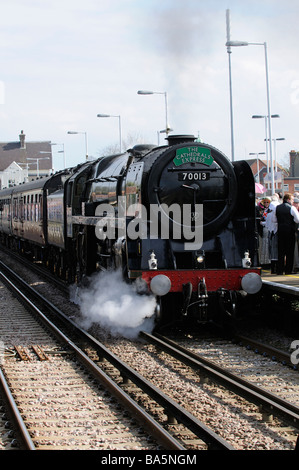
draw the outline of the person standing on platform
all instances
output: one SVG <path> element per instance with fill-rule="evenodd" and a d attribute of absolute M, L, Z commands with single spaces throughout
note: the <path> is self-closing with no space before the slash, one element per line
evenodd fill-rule
<path fill-rule="evenodd" d="M 259 205 L 259 213 L 260 217 L 259 226 L 260 224 L 259 231 L 260 238 L 259 243 L 259 256 L 260 264 L 264 267 L 270 264 L 269 249 L 269 245 L 268 230 L 266 226 L 266 219 L 270 212 L 269 206 L 271 201 L 270 197 L 264 197 Z"/>
<path fill-rule="evenodd" d="M 280 204 L 278 195 L 274 194 L 271 198 L 271 202 L 269 206 L 270 213 L 267 216 L 266 223 L 266 227 L 268 231 L 269 245 L 269 255 L 271 263 L 271 274 L 276 274 L 277 270 L 278 252 L 278 246 L 277 221 L 275 211 L 276 213 L 276 207 Z"/>
<path fill-rule="evenodd" d="M 293 270 L 294 272 L 298 272 L 299 270 L 299 224 L 296 224 L 295 239 L 294 259 L 294 263 Z M 299 200 L 298 193 L 294 193 L 294 200 L 293 204 L 298 211 L 299 211 Z"/>
<path fill-rule="evenodd" d="M 278 240 L 278 253 L 277 274 L 280 275 L 284 273 L 287 274 L 291 274 L 293 269 L 294 258 L 295 236 L 297 226 L 295 225 L 299 223 L 299 213 L 296 208 L 292 205 L 294 199 L 292 195 L 288 193 L 286 193 L 283 198 L 283 203 L 276 207 L 276 212 Z"/>

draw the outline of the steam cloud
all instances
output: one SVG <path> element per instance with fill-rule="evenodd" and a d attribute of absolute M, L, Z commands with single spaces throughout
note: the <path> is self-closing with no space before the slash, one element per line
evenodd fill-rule
<path fill-rule="evenodd" d="M 141 295 L 137 293 L 136 286 L 127 284 L 123 281 L 121 271 L 109 271 L 111 272 L 100 273 L 92 277 L 90 284 L 87 288 L 81 288 L 77 293 L 76 303 L 80 306 L 82 316 L 81 323 L 82 327 L 86 329 L 90 328 L 94 324 L 98 324 L 114 336 L 120 335 L 127 338 L 132 339 L 136 338 L 141 330 L 151 332 L 154 326 L 154 312 L 156 304 L 155 296 Z"/>

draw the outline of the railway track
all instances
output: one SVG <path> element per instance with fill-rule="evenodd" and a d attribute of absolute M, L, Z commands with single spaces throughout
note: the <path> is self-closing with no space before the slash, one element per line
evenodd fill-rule
<path fill-rule="evenodd" d="M 295 370 L 298 370 L 298 366 L 292 362 L 292 356 L 290 352 L 286 352 L 274 347 L 248 337 L 240 335 L 236 335 L 233 339 L 235 343 L 241 345 L 248 349 L 252 349 L 255 353 L 263 355 L 265 357 L 271 358 L 271 360 L 276 361 Z"/>
<path fill-rule="evenodd" d="M 149 343 L 154 344 L 160 349 L 173 356 L 197 371 L 204 380 L 208 380 L 219 384 L 228 390 L 244 398 L 249 402 L 255 404 L 260 414 L 260 419 L 270 423 L 274 422 L 274 427 L 277 431 L 280 428 L 287 431 L 296 448 L 298 448 L 299 442 L 299 397 L 298 390 L 299 384 L 297 379 L 296 372 L 292 374 L 289 387 L 284 382 L 278 383 L 278 379 L 276 379 L 276 385 L 271 385 L 271 375 L 265 389 L 260 383 L 263 379 L 263 371 L 259 372 L 256 378 L 253 377 L 254 373 L 249 373 L 250 377 L 250 381 L 243 377 L 238 367 L 232 363 L 242 363 L 241 369 L 246 368 L 246 357 L 242 356 L 244 360 L 236 359 L 228 353 L 229 350 L 227 342 L 222 341 L 223 345 L 223 351 L 227 351 L 227 357 L 216 361 L 206 358 L 209 354 L 209 348 L 207 348 L 200 354 L 189 349 L 193 342 L 189 339 L 187 347 L 183 346 L 175 341 L 158 334 L 152 335 L 142 332 L 141 334 Z M 249 344 L 253 347 L 259 346 L 259 353 L 263 346 L 261 343 L 256 343 L 252 340 L 243 337 L 244 344 Z M 272 354 L 275 352 L 280 359 L 284 357 L 284 353 L 275 349 L 265 347 L 268 353 Z M 218 353 L 218 357 L 221 357 L 221 345 L 217 348 L 217 340 L 213 350 Z M 278 395 L 266 388 L 277 388 Z M 290 401 L 281 395 L 289 396 L 295 401 Z M 281 365 L 275 362 L 275 368 L 278 369 Z M 237 368 L 237 372 L 231 372 L 229 369 Z M 272 359 L 276 361 L 276 357 L 271 354 Z M 273 416 L 279 418 L 275 423 Z M 254 379 L 259 383 L 255 384 Z M 286 364 L 283 360 L 281 364 Z M 276 425 L 280 419 L 280 424 Z M 200 348 L 204 349 L 203 344 Z M 231 348 L 234 348 L 233 342 Z"/>
<path fill-rule="evenodd" d="M 27 449 L 91 449 L 156 450 L 161 448 L 183 450 L 183 446 L 170 436 L 143 410 L 128 397 L 60 331 L 51 324 L 51 329 L 61 337 L 59 341 L 51 336 L 1 284 L 2 301 L 10 305 L 14 313 L 10 316 L 6 308 L 1 310 L 0 324 L 2 341 L 5 346 L 1 377 L 2 389 L 10 404 L 10 413 L 14 415 L 15 421 L 22 436 L 22 445 Z M 86 364 L 94 370 L 92 377 Z M 38 311 L 31 303 L 31 309 Z"/>
<path fill-rule="evenodd" d="M 299 406 L 289 402 L 270 392 L 246 380 L 211 361 L 206 359 L 202 355 L 196 354 L 189 350 L 177 344 L 171 340 L 160 335 L 152 335 L 142 332 L 141 335 L 149 341 L 165 351 L 176 357 L 181 361 L 187 364 L 204 375 L 221 384 L 225 387 L 259 406 L 263 413 L 271 415 L 275 414 L 282 417 L 288 423 L 299 429 Z"/>
<path fill-rule="evenodd" d="M 0 450 L 16 449 L 20 447 L 20 443 L 23 442 L 26 449 L 34 450 L 34 445 L 17 406 L 14 399 L 9 386 L 1 369 L 0 370 L 0 408 L 1 412 L 0 429 Z"/>
<path fill-rule="evenodd" d="M 184 434 L 185 442 L 189 442 L 189 448 L 207 448 L 233 450 L 233 447 L 215 433 L 209 429 L 197 419 L 162 393 L 155 387 L 134 371 L 84 331 L 76 328 L 76 325 L 71 322 L 72 329 L 76 329 L 76 335 L 81 336 L 81 341 L 88 342 L 88 346 L 85 345 L 85 349 L 88 349 L 88 355 L 84 352 L 79 350 L 79 347 L 71 340 L 50 321 L 47 325 L 67 344 L 67 351 L 61 351 L 61 345 L 55 356 L 55 346 L 48 344 L 44 347 L 45 340 L 38 340 L 38 345 L 33 348 L 32 341 L 36 342 L 36 331 L 33 338 L 21 340 L 27 345 L 10 345 L 9 348 L 14 349 L 17 355 L 13 355 L 13 359 L 5 359 L 3 368 L 4 373 L 9 379 L 10 385 L 18 397 L 18 401 L 21 401 L 23 408 L 24 406 L 21 396 L 28 401 L 31 406 L 41 403 L 42 407 L 48 411 L 48 403 L 45 395 L 51 399 L 56 393 L 56 386 L 66 379 L 56 378 L 53 372 L 63 367 L 60 363 L 57 364 L 60 355 L 69 354 L 79 356 L 80 360 L 94 372 L 107 387 L 109 383 L 109 389 L 117 398 L 131 407 L 130 412 L 134 408 L 133 412 L 136 417 L 142 424 L 145 429 L 150 428 L 152 433 L 159 443 L 167 449 L 186 450 L 185 446 L 179 442 Z M 116 368 L 125 378 L 125 385 L 129 379 L 145 392 L 147 400 L 149 396 L 156 401 L 159 405 L 166 409 L 170 417 L 181 422 L 183 428 L 188 428 L 184 432 L 180 429 L 178 439 L 172 436 L 161 426 L 142 408 L 137 404 L 124 392 L 120 388 L 116 383 L 112 384 L 107 374 L 106 375 L 89 356 L 96 355 L 94 360 L 100 362 L 105 358 L 114 369 Z M 55 440 L 55 429 L 60 421 L 59 416 L 55 410 L 53 417 L 50 411 L 50 421 L 54 420 L 54 427 L 51 431 L 54 435 L 50 444 L 43 435 L 41 429 L 41 421 L 47 421 L 47 416 L 37 417 L 32 412 L 26 415 L 26 421 L 34 422 L 38 421 L 37 429 L 30 431 L 34 435 L 39 447 L 48 448 L 56 445 L 52 443 L 58 439 L 60 448 L 67 444 L 62 444 L 63 438 L 59 437 Z M 51 351 L 55 358 L 54 370 L 52 367 L 53 358 L 47 365 L 47 369 L 51 370 L 46 374 L 50 376 L 51 383 L 44 384 L 42 394 L 38 383 L 39 375 L 36 360 L 41 361 L 41 358 L 51 354 Z M 47 309 L 51 311 L 57 318 L 62 319 L 64 323 L 68 322 L 65 316 L 55 308 L 52 304 L 48 304 Z M 82 394 L 81 399 L 85 404 L 87 391 L 84 389 L 85 381 L 71 386 L 77 390 L 82 389 Z M 114 448 L 130 448 L 128 443 L 122 445 L 117 443 L 107 444 L 105 440 L 104 448 Z M 38 397 L 28 396 L 33 382 L 37 382 Z M 30 308 L 37 312 L 45 321 L 45 316 L 35 307 L 31 300 L 29 300 Z M 63 410 L 67 405 L 67 401 L 62 394 L 59 405 Z M 9 270 L 8 271 L 12 277 L 24 286 L 24 281 Z M 9 324 L 5 344 L 9 344 L 9 336 L 12 330 L 12 325 Z M 15 287 L 7 277 L 2 276 L 6 283 L 9 284 L 11 289 L 15 289 Z M 28 327 L 22 326 L 23 335 L 25 330 L 32 332 L 33 328 L 30 324 Z M 145 443 L 139 446 L 134 442 L 134 448 L 145 449 L 147 448 Z M 22 298 L 22 302 L 28 301 L 20 291 L 18 286 L 18 296 Z M 89 407 L 94 413 L 97 408 L 95 403 L 91 402 Z M 72 434 L 70 446 L 75 446 L 76 439 Z M 34 362 L 32 355 L 38 351 L 41 353 Z M 83 407 L 81 420 L 86 422 L 85 411 Z M 20 325 L 20 319 L 14 312 L 14 318 L 18 325 Z M 88 448 L 93 445 L 85 442 L 82 447 Z M 25 287 L 33 294 L 36 295 L 33 289 L 28 286 Z M 81 427 L 77 424 L 72 424 L 72 430 Z M 3 325 L 8 325 L 8 316 L 3 321 Z M 95 442 L 100 442 L 95 437 L 96 431 L 92 431 Z M 21 382 L 22 373 L 25 367 L 24 380 Z M 45 302 L 45 300 L 38 294 L 39 301 Z M 72 375 L 68 368 L 65 376 Z M 40 378 L 45 379 L 45 375 L 43 371 Z M 71 366 L 73 366 L 74 359 L 71 357 Z M 117 442 L 121 439 L 118 434 Z M 90 425 L 93 429 L 93 420 Z M 6 337 L 2 330 L 3 338 Z M 2 264 L 2 270 L 6 269 Z M 63 360 L 64 364 L 66 360 L 64 356 Z M 154 450 L 157 447 L 149 447 Z M 16 362 L 16 357 L 20 360 Z M 105 419 L 109 422 L 109 417 Z M 69 392 L 65 393 L 68 397 Z M 102 433 L 99 429 L 98 434 Z M 12 336 L 15 337 L 15 331 Z M 152 431 L 155 427 L 155 433 Z M 128 424 L 125 427 L 127 430 Z M 190 444 L 192 437 L 192 444 Z"/>
<path fill-rule="evenodd" d="M 214 364 L 196 360 L 190 356 L 188 351 L 183 353 L 179 351 L 176 344 L 169 346 L 166 341 L 153 335 L 143 334 L 145 341 L 142 347 L 135 344 L 128 345 L 124 340 L 123 345 L 115 346 L 115 350 L 122 354 L 131 365 L 142 373 L 191 413 L 201 418 L 208 426 L 238 449 L 291 449 L 295 447 L 298 431 L 296 422 L 298 415 L 296 406 L 289 414 L 287 410 L 283 420 L 276 418 L 276 411 L 272 409 L 272 403 L 265 397 L 261 396 L 260 387 L 256 387 L 256 392 L 252 393 L 250 384 L 246 387 L 240 385 L 238 377 L 233 374 L 227 379 L 225 370 L 222 365 L 217 369 Z M 281 411 L 278 405 L 276 410 Z M 264 403 L 261 409 L 260 403 Z"/>
<path fill-rule="evenodd" d="M 229 432 L 221 430 L 219 432 L 207 423 L 201 414 L 196 414 L 193 410 L 193 406 L 186 405 L 178 399 L 175 396 L 176 387 L 175 379 L 167 388 L 167 383 L 159 382 L 156 378 L 160 372 L 159 365 L 153 366 L 156 367 L 152 377 L 145 374 L 146 380 L 142 377 L 143 384 L 142 387 L 138 381 L 141 379 L 135 371 L 142 370 L 142 376 L 144 375 L 143 367 L 139 366 L 146 360 L 141 356 L 140 356 L 139 364 L 137 364 L 140 344 L 136 348 L 136 353 L 134 344 L 131 354 L 128 347 L 128 343 L 125 343 L 124 349 L 120 349 L 119 355 L 126 358 L 130 356 L 130 360 L 127 361 L 132 365 L 128 368 L 126 364 L 116 365 L 119 358 L 115 358 L 116 354 L 112 354 L 101 344 L 100 346 L 96 339 L 95 346 L 85 346 L 85 352 L 98 363 L 101 362 L 101 367 L 107 374 L 114 378 L 120 387 L 126 389 L 131 396 L 137 396 L 142 407 L 148 407 L 148 412 L 154 414 L 166 428 L 171 430 L 172 435 L 180 439 L 184 436 L 183 441 L 187 448 L 212 448 L 215 444 L 211 438 L 203 435 L 206 430 L 210 436 L 217 438 L 218 434 L 222 439 L 223 443 L 226 443 L 225 448 L 246 448 L 240 439 L 235 447 L 234 437 L 232 436 L 228 439 Z M 276 424 L 276 418 L 274 418 L 274 423 L 275 431 L 271 434 L 274 436 L 274 441 L 279 438 L 278 436 L 282 434 L 282 441 L 285 441 L 285 445 L 277 447 L 281 448 L 293 449 L 295 446 L 297 435 L 296 429 L 297 424 L 294 425 L 293 419 L 297 420 L 297 416 L 290 416 L 291 422 L 288 419 L 288 425 Z M 181 417 L 179 412 L 174 413 L 171 407 L 172 403 L 178 402 L 177 401 L 181 403 L 181 407 L 187 415 L 195 414 L 196 419 L 201 422 L 201 431 L 193 433 L 194 429 L 195 428 L 189 427 L 189 430 L 182 430 L 182 426 L 180 423 Z M 172 398 L 167 402 L 163 401 L 164 397 L 158 399 L 158 408 L 152 403 L 148 401 L 145 405 L 146 399 L 149 395 L 146 388 L 148 384 L 146 383 L 152 381 L 156 383 L 156 387 L 160 387 L 167 399 Z M 255 403 L 255 408 L 247 413 L 257 416 L 258 421 L 262 421 L 262 416 L 268 416 L 276 414 L 271 407 L 268 402 L 263 404 L 263 410 L 265 413 L 260 412 L 260 404 Z M 191 379 L 184 379 L 188 384 L 188 380 L 196 385 L 196 374 L 198 378 L 199 383 L 201 379 L 202 386 L 206 381 L 206 374 L 201 374 L 200 380 L 197 373 L 193 374 Z M 181 366 L 173 365 L 170 358 L 169 360 L 169 370 L 177 368 L 179 375 L 185 375 L 185 372 Z M 83 340 L 81 336 L 81 340 L 87 344 L 90 335 L 89 335 L 84 332 Z M 136 391 L 136 388 L 143 389 L 143 397 L 141 398 L 140 391 Z M 217 392 L 215 387 L 212 393 L 217 395 L 219 385 L 217 385 Z M 154 357 L 156 355 L 156 351 L 152 350 L 150 354 Z M 138 388 L 134 384 L 136 375 L 137 377 L 137 382 Z M 242 419 L 243 411 L 240 411 L 240 422 Z M 255 447 L 254 442 L 250 448 L 262 448 L 260 447 Z M 156 397 L 152 398 L 152 402 L 156 401 Z M 201 399 L 200 395 L 198 395 L 198 401 L 202 400 Z M 265 432 L 272 433 L 267 428 Z M 275 444 L 269 448 L 276 448 Z M 267 427 L 267 425 L 262 424 L 262 427 Z M 127 351 L 127 356 L 125 356 L 125 351 Z M 113 358 L 108 360 L 108 356 Z M 162 373 L 163 375 L 163 367 L 161 367 Z M 244 427 L 244 422 L 240 425 Z M 222 414 L 227 412 L 220 411 Z M 58 312 L 54 315 L 60 315 Z M 162 388 L 166 385 L 165 390 Z M 169 358 L 172 354 L 168 354 Z M 181 392 L 183 396 L 185 392 Z M 224 425 L 225 420 L 223 419 L 223 423 Z M 277 438 L 275 436 L 277 431 Z M 199 389 L 198 394 L 201 392 Z M 260 445 L 264 448 L 263 444 Z"/>

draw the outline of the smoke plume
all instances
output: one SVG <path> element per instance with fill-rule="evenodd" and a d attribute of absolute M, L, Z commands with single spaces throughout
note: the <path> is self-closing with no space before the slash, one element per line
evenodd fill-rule
<path fill-rule="evenodd" d="M 96 324 L 108 331 L 111 335 L 115 336 L 119 335 L 131 339 L 137 338 L 140 331 L 144 331 L 151 332 L 154 326 L 154 314 L 156 303 L 155 297 L 146 295 L 139 295 L 136 290 L 136 286 L 124 283 L 120 270 L 99 273 L 92 277 L 89 286 L 85 288 L 79 288 L 76 295 L 76 301 L 79 305 L 81 310 L 82 318 L 80 323 L 83 328 L 87 329 Z"/>

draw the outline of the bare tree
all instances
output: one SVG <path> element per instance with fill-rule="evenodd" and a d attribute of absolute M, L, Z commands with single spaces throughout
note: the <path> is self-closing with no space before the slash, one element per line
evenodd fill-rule
<path fill-rule="evenodd" d="M 139 144 L 143 144 L 146 143 L 144 138 L 140 133 L 136 132 L 135 133 L 131 133 L 126 136 L 127 137 L 122 140 L 122 149 L 123 151 L 127 150 L 135 145 Z M 119 153 L 119 143 L 115 142 L 115 143 L 109 145 L 103 148 L 98 151 L 99 156 L 110 155 L 116 154 Z"/>

